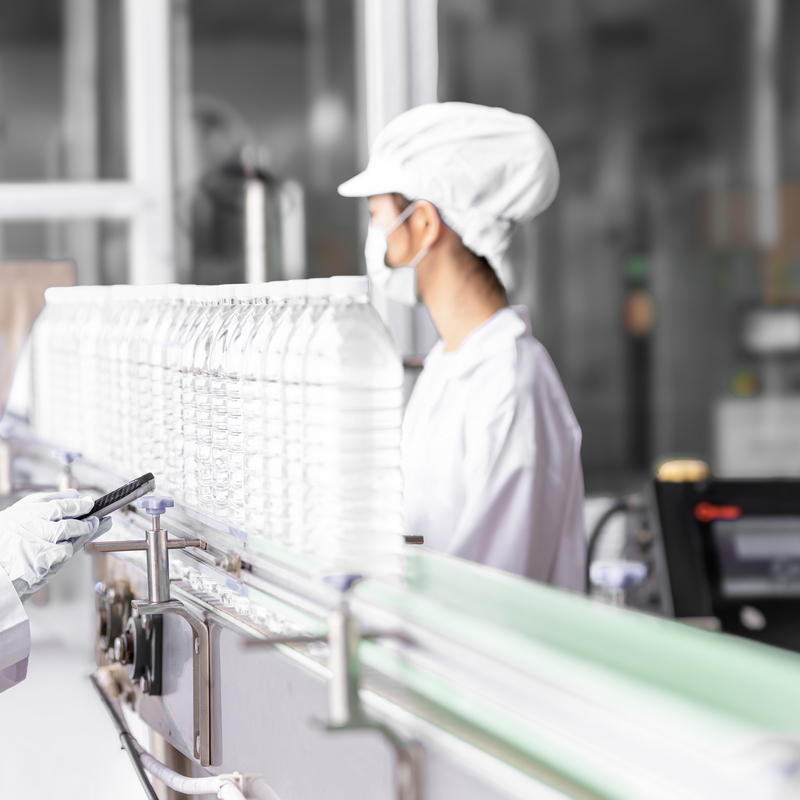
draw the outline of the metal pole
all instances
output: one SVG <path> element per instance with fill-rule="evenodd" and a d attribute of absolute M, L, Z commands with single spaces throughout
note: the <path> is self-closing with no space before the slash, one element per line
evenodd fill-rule
<path fill-rule="evenodd" d="M 130 180 L 145 194 L 147 206 L 132 221 L 129 238 L 130 283 L 137 284 L 167 283 L 175 280 L 173 204 L 172 146 L 170 60 L 171 20 L 171 2 L 167 0 L 124 0 L 123 32 L 124 36 L 128 163 Z"/>
<path fill-rule="evenodd" d="M 97 0 L 64 0 L 63 92 L 64 102 L 63 135 L 64 159 L 64 179 L 89 181 L 98 179 L 99 146 L 98 77 L 98 60 L 99 56 Z M 65 227 L 66 254 L 75 260 L 79 284 L 95 284 L 99 282 L 98 229 L 96 221 L 69 221 Z"/>
<path fill-rule="evenodd" d="M 437 100 L 438 65 L 437 0 L 356 0 L 356 31 L 360 38 L 357 62 L 357 98 L 364 104 L 358 110 L 365 132 L 361 139 L 368 148 L 387 123 L 410 108 Z M 373 292 L 373 303 L 393 332 L 403 355 L 415 354 L 418 340 L 425 338 L 422 332 L 424 321 L 415 310 L 389 303 L 381 294 Z"/>
<path fill-rule="evenodd" d="M 153 520 L 153 529 L 146 532 L 148 546 L 147 553 L 148 598 L 151 603 L 167 603 L 170 599 L 169 574 L 169 560 L 167 542 L 167 531 L 161 528 L 159 515 L 154 515 Z"/>
<path fill-rule="evenodd" d="M 245 179 L 245 278 L 247 283 L 262 283 L 268 279 L 267 239 L 267 229 L 268 187 L 265 181 L 256 176 Z"/>
<path fill-rule="evenodd" d="M 176 279 L 180 282 L 187 282 L 191 277 L 193 261 L 192 218 L 192 204 L 197 174 L 197 161 L 193 112 L 192 81 L 191 17 L 190 0 L 172 0 L 172 57 L 173 117 L 175 148 L 175 211 L 176 215 L 175 238 Z"/>
<path fill-rule="evenodd" d="M 777 61 L 780 18 L 780 0 L 753 0 L 752 105 L 752 158 L 754 193 L 754 231 L 756 244 L 766 250 L 776 247 L 780 240 L 780 177 L 779 114 L 777 72 Z"/>

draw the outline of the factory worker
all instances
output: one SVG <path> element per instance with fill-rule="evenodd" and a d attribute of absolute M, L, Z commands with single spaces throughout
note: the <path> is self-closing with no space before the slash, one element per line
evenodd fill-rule
<path fill-rule="evenodd" d="M 61 493 L 31 495 L 0 513 L 0 692 L 22 681 L 26 677 L 30 640 L 29 625 L 22 603 L 44 586 L 48 579 L 90 540 L 107 531 L 111 526 L 111 517 L 106 517 L 101 521 L 92 516 L 82 521 L 74 518 L 89 513 L 94 503 L 93 497 L 79 497 L 78 491 L 69 490 Z"/>
<path fill-rule="evenodd" d="M 394 118 L 374 140 L 367 169 L 338 188 L 345 197 L 368 197 L 371 218 L 366 247 L 367 269 L 376 291 L 404 303 L 424 302 L 441 337 L 428 356 L 405 413 L 402 442 L 406 534 L 424 536 L 425 544 L 437 550 L 573 590 L 583 590 L 585 543 L 582 513 L 583 483 L 580 455 L 581 432 L 553 364 L 543 346 L 532 337 L 526 309 L 508 306 L 503 283 L 503 258 L 515 229 L 547 208 L 556 195 L 559 179 L 557 160 L 550 139 L 532 119 L 503 110 L 458 102 L 420 106 Z"/>

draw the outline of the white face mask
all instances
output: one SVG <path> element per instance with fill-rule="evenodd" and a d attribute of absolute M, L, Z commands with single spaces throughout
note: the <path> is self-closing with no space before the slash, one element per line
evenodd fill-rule
<path fill-rule="evenodd" d="M 385 260 L 388 248 L 388 236 L 404 222 L 417 206 L 415 201 L 397 217 L 386 230 L 370 223 L 366 239 L 365 254 L 367 273 L 375 288 L 386 297 L 409 306 L 416 306 L 419 302 L 416 286 L 416 268 L 429 251 L 428 247 L 423 248 L 408 265 L 390 267 L 386 265 Z"/>

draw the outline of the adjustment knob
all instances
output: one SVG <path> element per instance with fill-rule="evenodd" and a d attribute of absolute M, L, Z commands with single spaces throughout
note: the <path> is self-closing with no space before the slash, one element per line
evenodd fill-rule
<path fill-rule="evenodd" d="M 147 513 L 153 516 L 159 516 L 165 513 L 166 509 L 174 506 L 174 499 L 167 497 L 158 497 L 151 495 L 137 499 L 137 505 Z"/>
<path fill-rule="evenodd" d="M 83 454 L 74 451 L 58 450 L 53 450 L 53 455 L 65 465 L 69 465 Z"/>

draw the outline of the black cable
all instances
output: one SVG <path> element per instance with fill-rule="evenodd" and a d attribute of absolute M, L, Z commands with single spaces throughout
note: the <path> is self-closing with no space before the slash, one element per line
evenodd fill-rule
<path fill-rule="evenodd" d="M 585 573 L 585 594 L 591 595 L 590 567 L 594 559 L 594 553 L 597 543 L 604 528 L 611 518 L 618 513 L 626 511 L 631 507 L 627 499 L 622 499 L 617 501 L 603 513 L 595 525 L 589 538 L 587 546 Z"/>
<path fill-rule="evenodd" d="M 121 745 L 127 752 L 144 790 L 148 800 L 159 800 L 143 766 L 139 754 L 133 744 L 135 740 L 112 702 L 100 685 L 95 675 L 91 675 L 90 678 L 112 720 L 120 738 Z"/>

